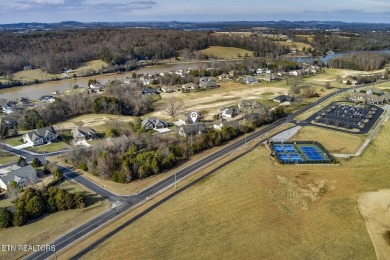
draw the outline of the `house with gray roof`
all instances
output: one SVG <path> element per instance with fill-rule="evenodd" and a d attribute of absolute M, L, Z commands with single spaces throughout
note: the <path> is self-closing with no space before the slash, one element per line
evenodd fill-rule
<path fill-rule="evenodd" d="M 232 107 L 227 107 L 220 109 L 220 113 L 222 118 L 232 118 L 238 115 L 239 113 L 239 112 L 236 108 Z"/>
<path fill-rule="evenodd" d="M 207 128 L 205 124 L 193 124 L 189 125 L 181 125 L 178 132 L 179 135 L 184 137 L 188 137 L 192 135 L 198 135 L 206 132 L 207 130 Z"/>
<path fill-rule="evenodd" d="M 88 127 L 78 127 L 76 128 L 71 130 L 71 134 L 75 142 L 79 141 L 90 140 L 96 138 L 96 131 Z"/>
<path fill-rule="evenodd" d="M 28 165 L 24 167 L 20 167 L 7 173 L 1 173 L 0 176 L 0 187 L 3 189 L 8 190 L 8 188 L 11 182 L 14 181 L 18 184 L 19 187 L 23 187 L 29 184 L 29 183 L 33 184 L 37 182 L 37 175 L 36 170 L 30 165 Z"/>
<path fill-rule="evenodd" d="M 159 119 L 155 117 L 150 117 L 148 118 L 143 120 L 141 124 L 142 124 L 142 127 L 146 130 L 159 129 L 166 128 L 170 125 L 167 122 L 161 119 Z"/>
<path fill-rule="evenodd" d="M 216 82 L 210 78 L 208 77 L 202 77 L 201 79 L 200 77 L 199 87 L 204 89 L 211 88 L 216 88 L 217 86 Z"/>
<path fill-rule="evenodd" d="M 214 122 L 214 129 L 221 130 L 222 130 L 223 127 L 231 127 L 238 130 L 241 127 L 238 121 L 234 120 L 232 121 L 218 121 Z"/>
<path fill-rule="evenodd" d="M 35 130 L 27 133 L 23 135 L 23 141 L 30 144 L 34 146 L 39 145 L 46 143 L 51 143 L 49 142 L 57 141 L 57 134 L 55 129 L 51 126 L 47 127 L 46 127 Z"/>

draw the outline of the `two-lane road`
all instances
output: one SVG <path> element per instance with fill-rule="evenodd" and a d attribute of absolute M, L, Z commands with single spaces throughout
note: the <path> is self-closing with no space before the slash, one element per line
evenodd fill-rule
<path fill-rule="evenodd" d="M 53 242 L 56 248 L 56 251 L 63 249 L 69 244 L 74 242 L 86 234 L 93 231 L 100 226 L 106 223 L 116 216 L 132 208 L 136 205 L 142 202 L 175 184 L 175 180 L 179 180 L 195 172 L 201 168 L 213 162 L 222 158 L 245 144 L 258 138 L 262 135 L 285 123 L 290 121 L 289 119 L 294 117 L 316 106 L 320 103 L 332 97 L 348 90 L 349 89 L 341 89 L 336 92 L 330 94 L 292 114 L 287 118 L 283 118 L 264 128 L 258 131 L 248 135 L 245 139 L 239 140 L 230 144 L 219 150 L 203 158 L 181 170 L 172 175 L 140 192 L 136 195 L 127 198 L 121 197 L 121 203 L 117 207 L 113 208 L 106 212 L 91 220 L 79 227 L 64 235 Z M 26 259 L 45 259 L 50 257 L 55 253 L 51 251 L 45 251 L 41 252 L 35 252 L 29 255 Z M 77 180 L 78 176 L 68 175 Z M 114 195 L 115 199 L 120 197 Z"/>

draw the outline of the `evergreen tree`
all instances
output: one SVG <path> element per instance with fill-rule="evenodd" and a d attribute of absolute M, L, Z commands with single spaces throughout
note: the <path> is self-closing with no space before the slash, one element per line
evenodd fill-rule
<path fill-rule="evenodd" d="M 25 208 L 19 208 L 15 210 L 13 217 L 13 225 L 16 226 L 21 226 L 27 222 L 27 215 L 24 209 Z"/>
<path fill-rule="evenodd" d="M 20 156 L 18 161 L 17 164 L 18 166 L 23 167 L 27 165 L 27 164 L 26 160 L 22 157 Z"/>
<path fill-rule="evenodd" d="M 44 198 L 41 196 L 34 196 L 33 198 L 28 201 L 25 207 L 26 212 L 28 217 L 31 218 L 35 218 L 39 217 L 43 215 L 46 209 L 46 204 Z"/>
<path fill-rule="evenodd" d="M 12 226 L 12 222 L 13 216 L 12 212 L 6 208 L 2 208 L 4 209 L 0 209 L 0 228 L 7 228 L 11 226 Z"/>

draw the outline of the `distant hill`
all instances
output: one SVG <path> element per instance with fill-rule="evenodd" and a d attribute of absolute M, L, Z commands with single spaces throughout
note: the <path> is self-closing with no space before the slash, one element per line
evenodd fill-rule
<path fill-rule="evenodd" d="M 26 23 L 4 24 L 0 24 L 0 30 L 18 31 L 41 30 L 52 30 L 64 28 L 64 29 L 75 28 L 89 28 L 112 27 L 142 27 L 151 28 L 170 29 L 193 30 L 211 30 L 215 31 L 220 30 L 249 29 L 255 27 L 269 27 L 283 29 L 336 30 L 365 30 L 386 31 L 390 31 L 390 24 L 380 23 L 350 23 L 339 21 L 288 21 L 282 20 L 280 21 L 235 21 L 213 22 L 180 22 L 176 21 L 166 22 L 103 22 L 85 23 L 74 21 L 65 21 L 58 23 Z"/>

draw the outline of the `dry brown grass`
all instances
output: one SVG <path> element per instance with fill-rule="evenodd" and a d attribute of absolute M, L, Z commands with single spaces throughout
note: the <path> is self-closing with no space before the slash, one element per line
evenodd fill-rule
<path fill-rule="evenodd" d="M 349 134 L 341 132 L 334 130 L 330 130 L 318 127 L 312 126 L 308 126 L 302 128 L 290 141 L 303 141 L 314 140 L 320 142 L 329 152 L 334 153 L 341 153 L 352 154 L 357 152 L 357 151 L 365 141 L 366 135 L 357 135 Z"/>
<path fill-rule="evenodd" d="M 315 49 L 310 45 L 305 43 L 299 42 L 287 42 L 279 41 L 281 42 L 276 42 L 282 45 L 284 45 L 290 47 L 290 49 L 295 50 L 302 51 L 302 50 L 305 46 L 306 50 L 309 48 Z"/>
<path fill-rule="evenodd" d="M 390 145 L 390 126 L 387 122 L 374 142 L 362 157 L 343 162 L 339 165 L 279 165 L 272 160 L 263 147 L 259 147 L 218 171 L 211 176 L 174 197 L 107 240 L 84 257 L 84 259 L 108 258 L 115 259 L 157 259 L 210 258 L 270 258 L 275 259 L 330 258 L 375 259 L 375 252 L 357 207 L 356 200 L 358 194 L 362 191 L 390 186 L 390 181 L 387 177 L 389 166 L 378 164 L 389 156 L 381 151 Z M 67 252 L 66 259 L 78 252 L 74 247 L 71 252 Z M 124 219 L 116 224 L 124 223 Z M 103 232 L 96 237 L 102 237 Z M 83 248 L 87 243 L 77 248 Z"/>
<path fill-rule="evenodd" d="M 231 47 L 211 46 L 206 49 L 200 51 L 201 53 L 209 56 L 210 57 L 225 59 L 230 59 L 244 57 L 251 57 L 253 56 L 253 52 L 248 50 L 237 48 Z"/>

